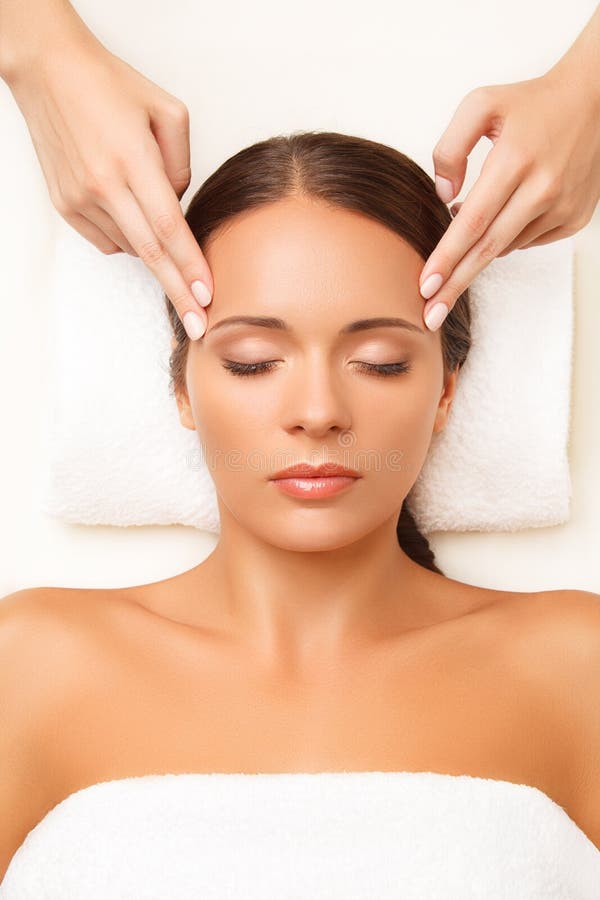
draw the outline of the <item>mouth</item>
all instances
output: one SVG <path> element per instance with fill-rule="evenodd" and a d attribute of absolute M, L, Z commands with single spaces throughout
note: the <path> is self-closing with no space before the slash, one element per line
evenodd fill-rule
<path fill-rule="evenodd" d="M 351 477 L 331 476 L 330 477 L 308 478 L 273 479 L 272 482 L 279 490 L 292 496 L 308 498 L 312 499 L 331 496 L 347 489 L 360 479 Z"/>
<path fill-rule="evenodd" d="M 304 463 L 300 463 L 274 473 L 270 480 L 297 478 L 305 479 L 343 477 L 356 478 L 362 477 L 360 473 L 356 470 L 333 463 L 325 463 L 315 466 Z"/>

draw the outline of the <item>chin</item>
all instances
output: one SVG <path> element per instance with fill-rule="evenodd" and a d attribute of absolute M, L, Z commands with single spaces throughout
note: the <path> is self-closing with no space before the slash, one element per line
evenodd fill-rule
<path fill-rule="evenodd" d="M 364 528 L 357 532 L 356 523 L 340 522 L 338 526 L 329 518 L 328 522 L 317 523 L 315 519 L 311 522 L 306 518 L 301 522 L 277 524 L 275 518 L 270 523 L 272 527 L 266 532 L 262 529 L 256 529 L 256 533 L 266 542 L 281 549 L 299 552 L 309 552 L 330 551 L 342 548 L 362 539 L 367 535 Z"/>

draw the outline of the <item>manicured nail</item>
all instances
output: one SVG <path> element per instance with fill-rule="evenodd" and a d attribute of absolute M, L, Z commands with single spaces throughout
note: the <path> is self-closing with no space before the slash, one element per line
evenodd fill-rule
<path fill-rule="evenodd" d="M 188 311 L 183 317 L 183 325 L 190 340 L 197 340 L 203 335 L 206 329 L 206 326 L 198 315 L 192 311 Z"/>
<path fill-rule="evenodd" d="M 197 280 L 191 283 L 191 289 L 196 300 L 204 307 L 210 303 L 212 298 L 211 293 L 207 285 L 203 281 Z"/>
<path fill-rule="evenodd" d="M 436 331 L 441 326 L 449 311 L 448 307 L 444 303 L 438 302 L 426 313 L 425 320 L 427 327 L 432 331 Z"/>
<path fill-rule="evenodd" d="M 429 276 L 422 285 L 420 289 L 421 296 L 425 299 L 430 299 L 440 288 L 443 282 L 443 275 L 436 273 Z"/>
<path fill-rule="evenodd" d="M 449 179 L 436 175 L 435 182 L 436 191 L 441 200 L 445 203 L 450 203 L 454 196 L 454 191 L 452 183 Z"/>

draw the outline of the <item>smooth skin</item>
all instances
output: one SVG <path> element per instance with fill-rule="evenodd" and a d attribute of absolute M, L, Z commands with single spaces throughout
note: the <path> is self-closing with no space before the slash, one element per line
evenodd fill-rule
<path fill-rule="evenodd" d="M 183 216 L 179 201 L 190 182 L 189 115 L 186 106 L 111 53 L 96 39 L 66 0 L 0 0 L 0 74 L 9 86 L 27 122 L 54 206 L 63 218 L 104 253 L 132 252 L 141 258 L 161 284 L 192 339 L 201 338 L 206 327 L 205 305 L 210 302 L 214 285 L 208 265 Z M 458 196 L 465 178 L 468 154 L 483 135 L 494 145 L 464 203 L 455 203 L 458 214 L 416 277 L 425 302 L 421 313 L 428 328 L 437 329 L 462 292 L 491 261 L 512 251 L 572 236 L 590 221 L 600 194 L 600 6 L 585 28 L 560 61 L 544 76 L 512 84 L 479 87 L 465 96 L 432 152 L 439 194 L 446 203 Z"/>
<path fill-rule="evenodd" d="M 197 431 L 216 488 L 221 526 L 217 546 L 197 567 L 159 582 L 115 590 L 29 589 L 0 601 L 0 710 L 0 820 L 9 825 L 0 835 L 0 873 L 28 833 L 57 802 L 91 784 L 135 775 L 172 772 L 429 771 L 494 778 L 538 787 L 562 806 L 600 849 L 600 718 L 596 693 L 600 677 L 600 595 L 579 591 L 520 593 L 483 589 L 428 571 L 411 560 L 398 545 L 395 528 L 401 504 L 419 475 L 434 435 L 446 427 L 459 375 L 442 369 L 441 336 L 422 327 L 417 278 L 422 259 L 401 237 L 368 217 L 303 198 L 289 198 L 240 215 L 214 234 L 204 251 L 216 281 L 205 339 L 190 344 L 184 384 L 175 397 L 182 427 Z M 362 477 L 344 493 L 316 501 L 282 495 L 268 476 L 298 461 L 334 461 L 358 469 Z M 403 318 L 417 330 L 385 325 L 339 334 L 351 322 L 381 316 Z M 289 328 L 223 323 L 230 316 L 280 318 Z M 366 366 L 409 362 L 407 372 L 382 377 Z M 262 374 L 235 375 L 230 363 L 271 364 Z"/>

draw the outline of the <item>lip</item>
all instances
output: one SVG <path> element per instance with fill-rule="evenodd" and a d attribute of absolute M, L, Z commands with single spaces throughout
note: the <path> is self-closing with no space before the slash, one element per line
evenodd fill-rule
<path fill-rule="evenodd" d="M 279 471 L 271 476 L 271 480 L 288 479 L 318 479 L 323 480 L 329 478 L 336 478 L 340 477 L 356 479 L 362 477 L 356 470 L 333 463 L 325 463 L 315 466 L 303 463 L 300 463 Z"/>
<path fill-rule="evenodd" d="M 280 491 L 289 495 L 306 499 L 312 499 L 328 497 L 346 490 L 362 477 L 357 471 L 334 463 L 326 463 L 316 466 L 300 463 L 275 473 L 271 479 Z"/>
<path fill-rule="evenodd" d="M 341 476 L 323 476 L 308 478 L 283 478 L 273 479 L 274 485 L 282 492 L 295 497 L 310 499 L 329 497 L 347 489 L 358 481 L 357 477 Z"/>

